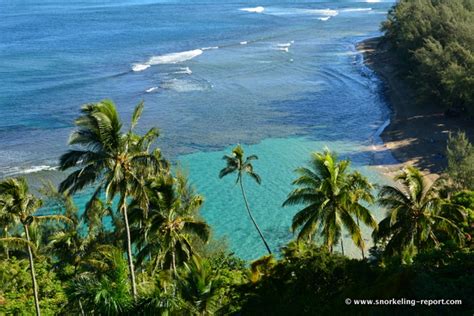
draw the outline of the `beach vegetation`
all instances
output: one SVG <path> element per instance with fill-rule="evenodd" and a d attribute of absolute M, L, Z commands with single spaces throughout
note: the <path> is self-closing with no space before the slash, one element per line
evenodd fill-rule
<path fill-rule="evenodd" d="M 140 136 L 134 132 L 143 104 L 135 109 L 129 129 L 124 129 L 115 106 L 110 100 L 84 106 L 69 141 L 73 148 L 61 157 L 61 168 L 70 172 L 58 187 L 46 182 L 36 193 L 31 193 L 25 178 L 10 178 L 0 181 L 0 314 L 95 315 L 252 315 L 262 314 L 283 315 L 367 314 L 368 309 L 374 314 L 424 313 L 426 306 L 404 305 L 356 306 L 346 300 L 408 298 L 412 300 L 431 299 L 461 299 L 463 304 L 430 306 L 434 314 L 462 314 L 474 311 L 474 256 L 472 239 L 474 223 L 474 192 L 462 188 L 453 178 L 442 177 L 432 183 L 415 167 L 407 167 L 400 171 L 391 184 L 382 186 L 371 183 L 360 172 L 350 169 L 350 159 L 341 159 L 329 149 L 311 154 L 308 165 L 296 169 L 295 188 L 282 205 L 302 207 L 288 224 L 295 237 L 274 253 L 255 253 L 256 261 L 244 261 L 231 253 L 223 240 L 213 237 L 211 228 L 199 213 L 206 200 L 190 184 L 185 174 L 164 158 L 153 143 L 158 134 L 155 128 Z M 219 177 L 235 174 L 249 214 L 257 231 L 261 233 L 246 200 L 242 177 L 247 176 L 261 184 L 252 164 L 256 155 L 245 157 L 243 147 L 239 145 L 225 158 L 226 164 Z M 361 250 L 361 255 L 346 256 L 343 242 L 345 235 Z M 74 194 L 87 194 L 91 197 L 83 208 L 74 203 Z M 467 147 L 461 136 L 461 145 L 448 145 L 455 157 Z M 375 208 L 384 209 L 388 215 L 378 223 L 373 214 Z M 373 232 L 371 242 L 369 235 L 364 239 L 362 227 Z M 260 233 L 264 245 L 269 245 Z M 341 244 L 341 252 L 334 251 Z"/>

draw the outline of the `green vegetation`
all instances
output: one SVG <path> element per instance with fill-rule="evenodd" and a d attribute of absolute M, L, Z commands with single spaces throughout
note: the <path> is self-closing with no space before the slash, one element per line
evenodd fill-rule
<path fill-rule="evenodd" d="M 453 181 L 453 184 L 460 189 L 467 189 L 474 190 L 474 149 L 463 132 L 459 132 L 454 135 L 450 134 L 448 140 L 446 153 L 448 164 L 447 172 Z"/>
<path fill-rule="evenodd" d="M 385 38 L 392 46 L 401 60 L 401 66 L 416 88 L 421 101 L 427 101 L 438 103 L 454 112 L 465 111 L 474 116 L 474 2 L 470 0 L 400 0 L 389 13 L 387 21 L 383 23 L 382 29 L 385 33 Z"/>
<path fill-rule="evenodd" d="M 222 158 L 226 161 L 226 167 L 221 170 L 219 174 L 219 178 L 222 178 L 228 174 L 237 173 L 237 177 L 236 182 L 240 185 L 241 191 L 245 204 L 247 210 L 250 218 L 267 250 L 270 255 L 272 254 L 271 250 L 251 212 L 246 196 L 243 184 L 243 176 L 246 174 L 250 176 L 256 183 L 261 184 L 261 179 L 259 175 L 253 171 L 253 166 L 250 162 L 259 158 L 255 155 L 251 155 L 244 159 L 244 152 L 242 147 L 239 145 L 234 148 L 231 155 L 226 155 Z"/>
<path fill-rule="evenodd" d="M 124 131 L 114 104 L 110 100 L 84 106 L 70 139 L 73 148 L 61 157 L 61 168 L 71 172 L 57 189 L 49 182 L 38 192 L 30 192 L 25 178 L 11 178 L 0 181 L 0 314 L 91 315 L 270 315 L 369 314 L 472 314 L 474 310 L 474 193 L 464 186 L 466 176 L 450 171 L 451 178 L 442 177 L 430 185 L 417 168 L 409 167 L 401 170 L 394 185 L 379 187 L 357 172 L 349 170 L 350 160 L 340 160 L 329 150 L 312 154 L 308 166 L 297 169 L 296 189 L 290 193 L 283 205 L 301 205 L 302 209 L 294 215 L 291 227 L 297 237 L 273 256 L 252 215 L 246 199 L 242 178 L 247 174 L 260 184 L 260 177 L 254 172 L 251 162 L 256 156 L 245 157 L 243 148 L 238 146 L 225 158 L 227 165 L 218 176 L 235 173 L 249 214 L 269 253 L 249 264 L 229 253 L 222 241 L 213 239 L 211 229 L 198 213 L 205 200 L 194 190 L 183 173 L 170 167 L 170 163 L 152 145 L 159 132 L 154 128 L 141 136 L 134 132 L 143 107 L 140 103 L 134 111 L 129 129 Z M 462 300 L 462 305 L 404 306 L 387 305 L 365 306 L 344 303 L 348 299 L 384 299 L 403 298 L 411 300 L 454 299 Z M 362 259 L 344 257 L 342 237 L 346 233 L 362 253 Z M 92 189 L 91 199 L 81 211 L 74 204 L 71 195 L 87 188 Z M 451 139 L 447 149 L 455 157 L 464 156 L 462 148 L 472 148 L 462 139 Z M 361 224 L 373 229 L 374 242 L 367 257 Z M 373 207 L 384 207 L 388 216 L 378 224 L 372 214 Z M 341 254 L 336 250 L 340 242 Z"/>
<path fill-rule="evenodd" d="M 303 204 L 305 207 L 294 216 L 291 229 L 294 231 L 301 227 L 297 239 L 311 242 L 312 238 L 319 236 L 323 238 L 323 243 L 332 254 L 334 245 L 340 241 L 342 254 L 344 255 L 342 232 L 343 228 L 347 231 L 355 244 L 361 249 L 363 258 L 365 245 L 359 225 L 359 220 L 373 228 L 377 227 L 376 221 L 369 210 L 358 202 L 373 203 L 373 197 L 371 192 L 373 188 L 366 178 L 356 172 L 349 173 L 348 168 L 350 164 L 349 160 L 337 161 L 337 155 L 327 150 L 323 153 L 313 153 L 310 168 L 299 168 L 295 171 L 301 176 L 292 183 L 301 187 L 292 191 L 283 205 Z"/>

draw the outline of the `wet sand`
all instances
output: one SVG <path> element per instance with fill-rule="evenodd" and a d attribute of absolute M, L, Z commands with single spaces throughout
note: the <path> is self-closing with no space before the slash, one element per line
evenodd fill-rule
<path fill-rule="evenodd" d="M 431 178 L 435 178 L 446 168 L 447 162 L 445 154 L 446 143 L 449 133 L 460 130 L 465 131 L 471 142 L 474 135 L 474 122 L 463 117 L 455 118 L 447 118 L 444 114 L 444 109 L 432 104 L 416 104 L 415 99 L 415 92 L 409 84 L 399 76 L 396 57 L 382 43 L 380 38 L 371 38 L 358 44 L 356 48 L 364 54 L 364 62 L 370 68 L 384 81 L 384 92 L 392 111 L 390 123 L 384 130 L 381 135 L 384 145 L 379 146 L 374 150 L 379 151 L 389 150 L 398 162 L 388 165 L 382 162 L 380 166 L 385 174 L 391 176 L 404 165 L 413 165 L 419 168 Z"/>

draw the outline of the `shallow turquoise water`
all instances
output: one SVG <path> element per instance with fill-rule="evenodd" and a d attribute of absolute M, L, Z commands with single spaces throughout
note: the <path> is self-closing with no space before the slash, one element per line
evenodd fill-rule
<path fill-rule="evenodd" d="M 132 0 L 107 1 L 100 4 L 91 0 L 69 2 L 28 0 L 0 2 L 0 156 L 0 178 L 26 174 L 35 182 L 44 177 L 60 180 L 61 175 L 54 171 L 58 158 L 67 148 L 67 139 L 81 104 L 113 97 L 122 116 L 128 119 L 135 104 L 144 99 L 146 106 L 140 125 L 142 129 L 159 126 L 162 132 L 158 145 L 171 160 L 181 163 L 189 172 L 189 177 L 206 199 L 203 215 L 211 224 L 217 236 L 227 236 L 233 251 L 245 258 L 254 258 L 266 253 L 247 217 L 238 188 L 234 187 L 231 179 L 219 180 L 216 175 L 223 166 L 222 155 L 238 142 L 244 144 L 247 152 L 259 155 L 261 159 L 254 164 L 264 180 L 260 187 L 246 182 L 251 206 L 274 250 L 290 239 L 289 225 L 296 209 L 279 207 L 291 189 L 292 170 L 309 159 L 309 153 L 327 146 L 353 159 L 356 166 L 373 179 L 378 179 L 377 172 L 367 167 L 380 159 L 371 150 L 372 145 L 380 142 L 378 134 L 389 113 L 379 81 L 364 65 L 354 45 L 360 40 L 380 34 L 379 27 L 393 1 L 272 1 Z M 84 203 L 87 191 L 78 196 L 79 205 Z"/>
<path fill-rule="evenodd" d="M 293 237 L 290 231 L 291 220 L 298 207 L 282 207 L 281 205 L 292 188 L 291 183 L 295 178 L 294 169 L 307 163 L 311 152 L 323 150 L 327 144 L 323 142 L 313 141 L 303 138 L 288 138 L 286 139 L 267 139 L 256 145 L 245 146 L 246 154 L 256 154 L 260 158 L 254 164 L 255 171 L 262 177 L 262 184 L 258 185 L 251 179 L 247 177 L 244 182 L 251 209 L 271 248 L 277 250 Z M 242 258 L 253 259 L 265 254 L 266 250 L 247 214 L 239 186 L 235 185 L 235 177 L 230 175 L 222 179 L 218 179 L 218 173 L 225 163 L 221 158 L 225 153 L 229 153 L 233 149 L 229 146 L 226 150 L 208 153 L 196 153 L 180 157 L 181 166 L 190 176 L 191 181 L 202 195 L 206 198 L 202 214 L 213 228 L 217 237 L 228 237 L 231 248 Z M 383 178 L 376 170 L 367 166 L 372 158 L 372 153 L 361 154 L 362 149 L 360 144 L 352 142 L 341 142 L 335 141 L 330 144 L 330 149 L 335 151 L 343 158 L 352 158 L 352 167 L 360 171 L 375 183 L 387 183 L 387 179 Z M 346 237 L 345 246 L 346 253 L 352 256 L 361 255 Z M 379 220 L 382 216 L 380 208 L 373 207 L 374 214 Z M 363 237 L 369 242 L 370 232 L 366 229 Z"/>

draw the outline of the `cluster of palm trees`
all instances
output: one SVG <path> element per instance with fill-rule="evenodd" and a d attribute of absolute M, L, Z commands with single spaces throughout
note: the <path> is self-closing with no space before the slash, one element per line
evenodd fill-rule
<path fill-rule="evenodd" d="M 143 109 L 143 103 L 138 104 L 134 111 L 128 128 L 124 128 L 114 102 L 105 100 L 98 103 L 85 105 L 75 123 L 76 127 L 69 139 L 70 150 L 60 157 L 60 170 L 71 172 L 57 188 L 49 183 L 42 192 L 49 202 L 53 201 L 60 211 L 50 214 L 36 215 L 43 202 L 29 191 L 25 178 L 6 179 L 0 182 L 0 222 L 3 232 L 0 242 L 8 259 L 10 249 L 25 248 L 28 254 L 36 312 L 40 316 L 40 307 L 34 267 L 34 255 L 38 252 L 50 252 L 59 266 L 71 266 L 73 271 L 64 272 L 70 280 L 67 291 L 70 308 L 80 314 L 115 314 L 128 310 L 132 306 L 151 313 L 166 312 L 178 306 L 190 314 L 205 314 L 216 308 L 216 288 L 209 263 L 201 259 L 199 248 L 210 239 L 210 228 L 198 215 L 204 199 L 195 192 L 181 172 L 172 170 L 171 165 L 153 145 L 160 133 L 155 127 L 140 135 L 135 130 Z M 396 177 L 397 185 L 380 187 L 378 198 L 374 196 L 374 185 L 358 172 L 350 170 L 349 160 L 341 160 L 328 149 L 321 153 L 313 153 L 309 165 L 295 170 L 299 177 L 292 183 L 298 187 L 290 193 L 282 206 L 303 205 L 295 215 L 290 228 L 297 234 L 297 242 L 320 244 L 332 253 L 338 243 L 344 255 L 343 235 L 347 234 L 365 258 L 366 243 L 363 237 L 361 224 L 373 229 L 374 243 L 382 247 L 387 255 L 412 255 L 425 247 L 435 246 L 447 238 L 461 244 L 465 238 L 459 226 L 465 216 L 465 208 L 450 201 L 446 183 L 442 178 L 429 185 L 417 169 L 408 166 Z M 251 210 L 245 192 L 243 177 L 248 176 L 260 185 L 261 180 L 251 162 L 259 158 L 255 155 L 245 156 L 242 146 L 238 145 L 224 159 L 226 164 L 219 174 L 220 178 L 235 173 L 248 215 L 270 256 L 272 251 Z M 58 229 L 47 232 L 47 243 L 34 242 L 30 236 L 33 227 L 52 220 L 61 222 Z M 74 194 L 85 189 L 93 190 L 83 212 L 79 215 L 72 198 Z M 378 223 L 368 208 L 377 202 L 387 210 L 387 217 Z"/>
<path fill-rule="evenodd" d="M 349 172 L 348 168 L 350 163 L 348 160 L 337 160 L 337 156 L 327 149 L 322 153 L 313 153 L 309 166 L 296 169 L 299 176 L 293 183 L 299 187 L 291 192 L 283 205 L 301 205 L 305 206 L 293 217 L 292 230 L 298 232 L 298 240 L 309 242 L 314 238 L 322 241 L 322 245 L 332 252 L 335 244 L 341 242 L 341 250 L 344 255 L 343 232 L 347 232 L 354 243 L 362 252 L 362 257 L 366 257 L 364 251 L 366 246 L 361 231 L 360 222 L 373 229 L 372 237 L 375 243 L 383 248 L 385 255 L 396 255 L 412 258 L 416 252 L 425 248 L 439 245 L 442 239 L 453 241 L 459 245 L 463 244 L 465 237 L 460 227 L 466 220 L 466 210 L 464 206 L 452 202 L 450 198 L 449 184 L 446 178 L 440 177 L 431 185 L 418 169 L 409 166 L 400 171 L 394 179 L 397 183 L 393 186 L 387 185 L 381 186 L 377 199 L 372 194 L 374 187 L 364 176 L 357 172 Z M 378 224 L 368 208 L 368 206 L 376 202 L 387 211 L 387 216 Z"/>
<path fill-rule="evenodd" d="M 199 260 L 193 245 L 197 239 L 205 243 L 209 238 L 210 230 L 207 224 L 198 218 L 198 212 L 204 199 L 195 193 L 182 174 L 173 175 L 169 164 L 162 156 L 159 150 L 151 148 L 159 133 L 154 127 L 141 136 L 134 131 L 143 109 L 143 102 L 134 109 L 129 128 L 125 131 L 114 102 L 105 100 L 98 103 L 85 105 L 75 122 L 76 128 L 70 136 L 69 143 L 73 148 L 60 157 L 60 171 L 72 170 L 56 191 L 50 186 L 48 192 L 63 208 L 63 214 L 36 216 L 36 212 L 41 206 L 41 200 L 29 192 L 25 178 L 3 180 L 0 184 L 0 217 L 5 234 L 14 230 L 17 221 L 23 225 L 25 238 L 5 236 L 0 240 L 7 250 L 7 245 L 20 244 L 28 249 L 36 311 L 40 315 L 38 288 L 35 276 L 33 253 L 36 249 L 29 236 L 32 223 L 42 220 L 63 220 L 62 229 L 49 235 L 47 247 L 61 264 L 68 264 L 74 267 L 71 290 L 72 304 L 77 303 L 83 315 L 85 305 L 89 313 L 98 300 L 107 300 L 107 292 L 111 297 L 123 293 L 122 306 L 116 306 L 118 311 L 129 304 L 126 293 L 130 287 L 133 300 L 137 300 L 138 292 L 135 264 L 153 263 L 152 274 L 162 271 L 170 271 L 177 277 L 179 267 L 192 259 Z M 78 216 L 72 199 L 72 195 L 87 188 L 94 189 L 82 215 Z M 122 252 L 127 254 L 127 270 L 123 269 Z M 103 223 L 111 219 L 113 229 L 108 228 Z M 90 298 L 90 293 L 101 293 L 102 297 Z M 123 284 L 123 275 L 129 276 L 129 284 Z M 110 288 L 110 284 L 117 286 Z"/>

